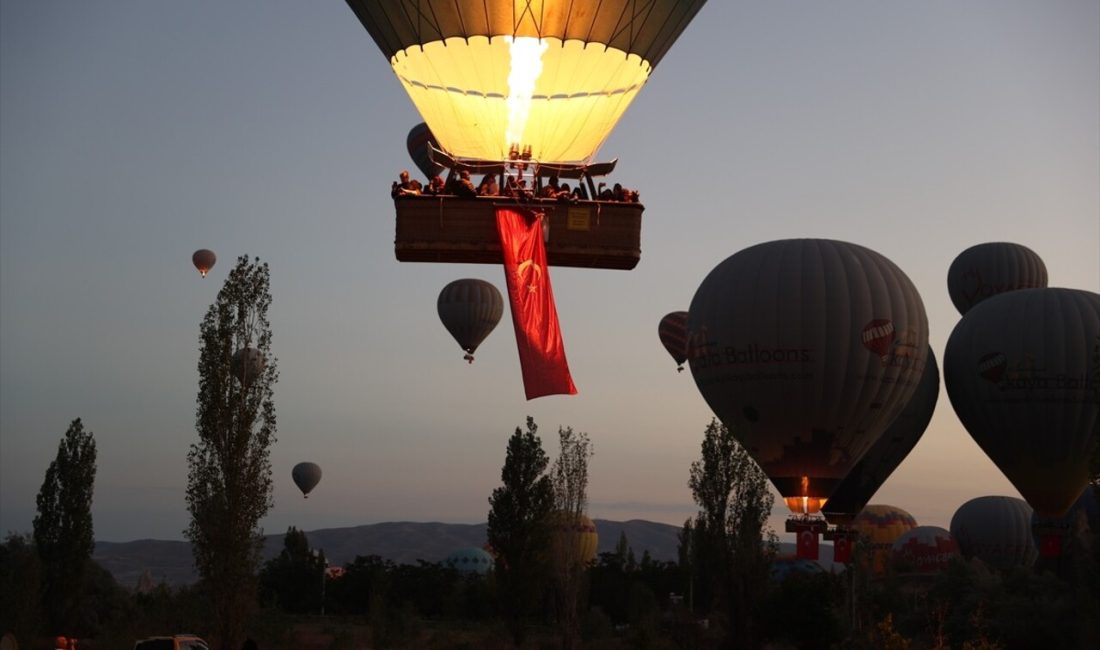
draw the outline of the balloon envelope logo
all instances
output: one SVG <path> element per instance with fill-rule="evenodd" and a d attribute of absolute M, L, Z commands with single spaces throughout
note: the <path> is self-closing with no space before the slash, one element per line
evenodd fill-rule
<path fill-rule="evenodd" d="M 978 366 L 978 373 L 985 379 L 993 383 L 999 383 L 1007 367 L 1007 359 L 1002 353 L 994 352 L 985 355 L 979 359 Z"/>
<path fill-rule="evenodd" d="M 889 354 L 894 338 L 895 328 L 893 322 L 887 319 L 876 319 L 867 323 L 862 330 L 861 339 L 863 345 L 867 348 L 881 357 L 885 357 Z"/>

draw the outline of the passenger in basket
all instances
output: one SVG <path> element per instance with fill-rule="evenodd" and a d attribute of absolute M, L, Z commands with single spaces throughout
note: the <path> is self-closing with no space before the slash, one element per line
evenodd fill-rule
<path fill-rule="evenodd" d="M 391 192 L 391 197 L 396 198 L 400 196 L 418 195 L 421 194 L 422 186 L 420 182 L 414 179 L 410 179 L 409 173 L 406 169 L 399 174 L 400 181 L 392 183 Z"/>

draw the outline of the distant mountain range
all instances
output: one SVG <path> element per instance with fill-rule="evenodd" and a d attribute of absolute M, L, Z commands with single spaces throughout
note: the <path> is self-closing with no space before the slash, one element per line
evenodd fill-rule
<path fill-rule="evenodd" d="M 376 555 L 397 563 L 440 562 L 457 549 L 486 544 L 486 524 L 460 524 L 401 522 L 388 522 L 353 527 L 320 529 L 306 532 L 311 547 L 323 550 L 331 565 L 341 565 L 353 561 L 356 556 Z M 145 539 L 128 542 L 96 542 L 93 559 L 110 572 L 121 585 L 132 589 L 147 570 L 155 582 L 182 585 L 197 581 L 189 542 Z M 642 520 L 621 522 L 596 519 L 595 523 L 599 537 L 599 552 L 612 552 L 622 533 L 626 534 L 628 542 L 639 561 L 646 550 L 654 560 L 674 561 L 677 557 L 679 527 Z M 265 536 L 264 559 L 274 558 L 283 548 L 284 532 Z"/>

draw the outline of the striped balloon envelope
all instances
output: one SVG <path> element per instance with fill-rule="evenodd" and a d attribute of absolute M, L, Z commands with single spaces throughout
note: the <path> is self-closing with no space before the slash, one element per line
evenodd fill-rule
<path fill-rule="evenodd" d="M 676 311 L 665 315 L 659 323 L 658 334 L 662 344 L 677 364 L 677 372 L 682 372 L 684 363 L 688 356 L 688 334 L 687 330 L 688 312 L 684 311 Z"/>
<path fill-rule="evenodd" d="M 970 500 L 961 505 L 953 515 L 950 524 L 950 529 L 957 542 L 964 557 L 968 559 L 977 558 L 991 568 L 1006 571 L 1018 566 L 1029 567 L 1035 562 L 1038 552 L 1031 533 L 1032 508 L 1022 499 L 1005 496 L 982 496 Z"/>
<path fill-rule="evenodd" d="M 466 278 L 453 281 L 442 289 L 437 300 L 437 309 L 440 320 L 466 353 L 464 358 L 471 364 L 474 359 L 474 353 L 478 347 L 497 325 L 503 313 L 503 298 L 494 285 L 481 279 Z"/>
<path fill-rule="evenodd" d="M 1048 282 L 1047 270 L 1043 261 L 1033 250 L 1018 244 L 1006 242 L 990 242 L 972 246 L 958 255 L 949 267 L 947 280 L 949 295 L 959 313 L 965 315 L 971 307 L 988 298 L 1001 293 L 1022 289 L 1046 287 Z"/>
<path fill-rule="evenodd" d="M 853 521 L 853 527 L 861 537 L 869 542 L 872 552 L 872 567 L 875 575 L 881 575 L 885 573 L 894 542 L 904 534 L 917 527 L 917 523 L 911 514 L 900 508 L 889 505 L 867 505 Z"/>

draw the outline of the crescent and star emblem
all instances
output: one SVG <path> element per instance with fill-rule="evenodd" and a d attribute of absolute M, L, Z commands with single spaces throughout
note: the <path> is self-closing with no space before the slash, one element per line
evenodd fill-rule
<path fill-rule="evenodd" d="M 526 269 L 530 268 L 534 270 L 535 276 L 534 281 L 526 286 L 529 292 L 534 293 L 538 288 L 538 281 L 541 277 L 542 273 L 542 269 L 540 265 L 534 263 L 532 259 L 527 259 L 518 265 L 516 272 L 516 277 L 522 282 L 524 275 Z"/>

